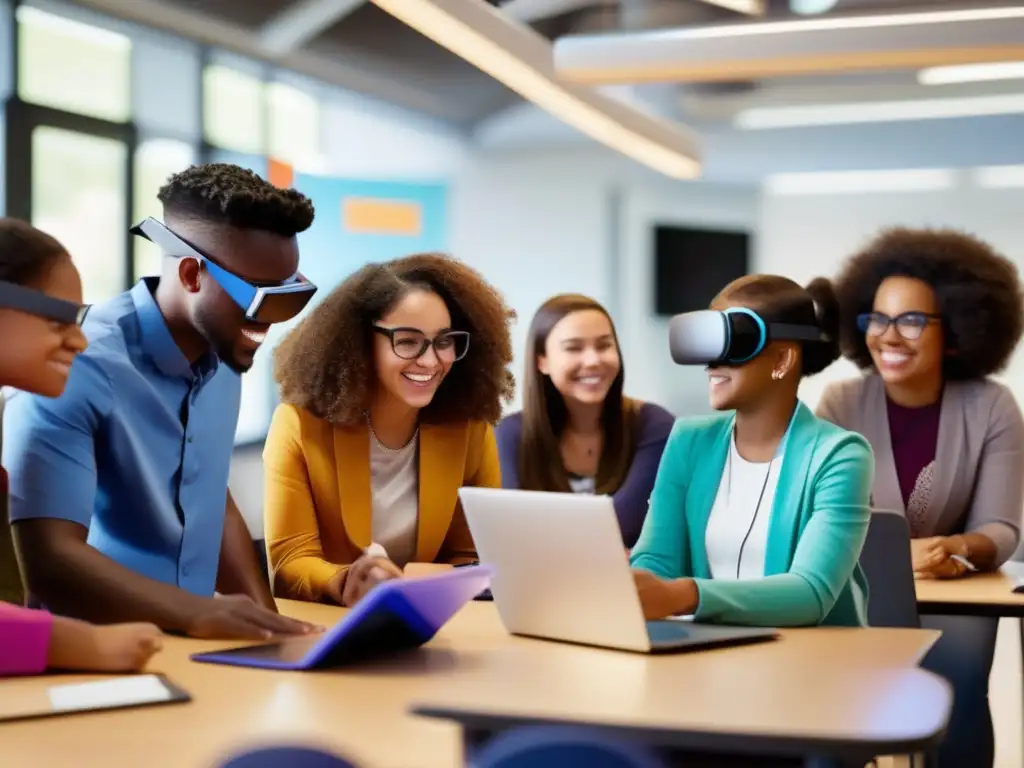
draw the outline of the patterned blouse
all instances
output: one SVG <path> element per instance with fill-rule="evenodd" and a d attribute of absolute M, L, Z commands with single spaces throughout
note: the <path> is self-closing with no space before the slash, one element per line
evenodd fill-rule
<path fill-rule="evenodd" d="M 935 462 L 941 411 L 941 399 L 936 403 L 922 407 L 904 407 L 887 398 L 887 409 L 894 460 L 901 492 L 912 537 L 919 537 L 928 506 L 935 470 Z"/>

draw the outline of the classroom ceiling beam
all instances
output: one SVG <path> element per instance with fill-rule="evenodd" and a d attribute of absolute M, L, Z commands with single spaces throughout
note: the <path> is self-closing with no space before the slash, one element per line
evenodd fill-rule
<path fill-rule="evenodd" d="M 551 42 L 530 27 L 482 0 L 371 0 L 381 9 L 490 76 L 539 108 L 598 142 L 658 172 L 674 178 L 689 179 L 700 176 L 701 162 L 697 135 L 683 124 L 666 120 L 591 88 L 563 82 L 554 71 Z"/>
<path fill-rule="evenodd" d="M 265 23 L 259 31 L 259 36 L 267 49 L 280 55 L 297 50 L 343 19 L 364 4 L 364 0 L 299 0 L 286 8 Z"/>

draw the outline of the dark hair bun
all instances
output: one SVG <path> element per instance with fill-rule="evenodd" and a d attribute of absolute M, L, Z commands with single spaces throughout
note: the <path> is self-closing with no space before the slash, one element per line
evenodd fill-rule
<path fill-rule="evenodd" d="M 840 355 L 839 333 L 840 329 L 840 307 L 834 286 L 828 278 L 817 277 L 806 286 L 806 290 L 813 300 L 816 320 L 826 339 L 820 343 L 805 345 L 804 366 L 804 375 L 813 375 L 822 371 L 838 359 Z"/>

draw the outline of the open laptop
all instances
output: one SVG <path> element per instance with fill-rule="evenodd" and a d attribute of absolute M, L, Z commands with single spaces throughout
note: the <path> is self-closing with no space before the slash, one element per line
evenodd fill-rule
<path fill-rule="evenodd" d="M 493 571 L 485 566 L 474 566 L 429 576 L 386 581 L 377 585 L 335 625 L 322 634 L 286 638 L 280 641 L 196 654 L 191 659 L 201 662 L 281 670 L 307 670 L 347 666 L 373 658 L 416 648 L 427 642 L 465 605 L 488 586 Z"/>
<path fill-rule="evenodd" d="M 462 506 L 482 564 L 493 567 L 491 590 L 501 619 L 509 633 L 640 652 L 688 650 L 769 640 L 777 637 L 777 629 L 701 624 L 673 619 L 645 622 L 611 498 L 606 496 L 465 487 L 459 490 Z"/>

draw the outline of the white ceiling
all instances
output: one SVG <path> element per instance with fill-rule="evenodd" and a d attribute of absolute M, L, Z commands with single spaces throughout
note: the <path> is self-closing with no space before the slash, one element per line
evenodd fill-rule
<path fill-rule="evenodd" d="M 330 82 L 441 118 L 491 148 L 580 141 L 578 135 L 527 105 L 508 89 L 369 3 L 358 0 L 78 0 L 78 4 L 165 29 L 253 57 L 264 58 Z M 750 107 L 911 99 L 1024 92 L 1024 80 L 931 87 L 919 85 L 914 71 L 863 74 L 796 77 L 727 83 L 648 86 L 621 89 L 634 104 L 686 123 L 704 138 L 707 177 L 725 180 L 748 180 L 776 170 L 808 170 L 842 167 L 911 167 L 1024 162 L 1024 115 L 763 131 L 739 131 L 732 127 L 733 116 Z M 570 34 L 745 20 L 741 15 L 712 4 L 713 0 L 504 0 L 480 0 L 498 6 L 551 39 Z M 835 10 L 894 10 L 933 5 L 943 0 L 839 0 Z M 765 0 L 768 16 L 789 16 L 788 0 Z"/>

